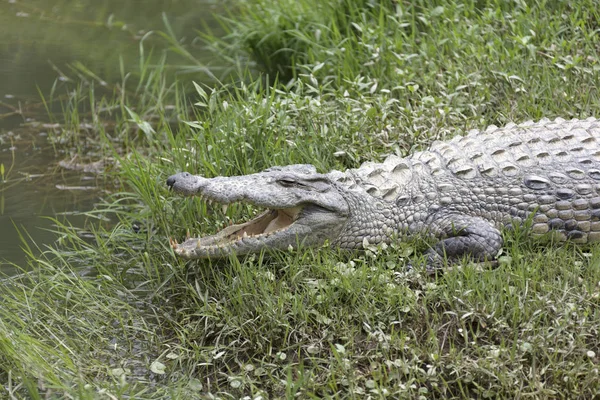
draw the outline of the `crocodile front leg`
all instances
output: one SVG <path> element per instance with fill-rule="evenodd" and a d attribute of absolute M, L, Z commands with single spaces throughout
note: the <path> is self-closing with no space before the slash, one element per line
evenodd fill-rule
<path fill-rule="evenodd" d="M 494 259 L 503 245 L 503 240 L 500 231 L 489 222 L 481 218 L 458 213 L 437 213 L 432 219 L 429 233 L 441 240 L 427 252 L 427 264 L 428 269 L 440 267 L 444 259 L 456 260 L 466 255 L 471 256 L 476 263 Z"/>

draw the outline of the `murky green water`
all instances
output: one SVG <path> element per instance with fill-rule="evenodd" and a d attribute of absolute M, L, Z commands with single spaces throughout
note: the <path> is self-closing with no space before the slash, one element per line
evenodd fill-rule
<path fill-rule="evenodd" d="M 62 170 L 56 166 L 64 157 L 56 154 L 46 140 L 45 114 L 40 95 L 48 96 L 54 84 L 60 87 L 59 71 L 69 71 L 69 66 L 78 61 L 108 82 L 120 80 L 119 61 L 121 56 L 126 69 L 138 62 L 139 39 L 149 31 L 166 29 L 162 18 L 167 18 L 176 36 L 190 43 L 205 24 L 218 30 L 212 14 L 222 12 L 223 1 L 213 0 L 0 0 L 0 172 L 4 172 L 4 182 L 0 173 L 0 269 L 5 271 L 11 268 L 8 262 L 22 264 L 25 258 L 19 233 L 28 236 L 38 245 L 50 244 L 56 239 L 51 230 L 54 223 L 46 217 L 68 218 L 75 225 L 83 223 L 81 217 L 67 217 L 71 212 L 91 209 L 101 192 L 101 187 L 96 188 L 96 177 L 92 174 L 76 173 Z M 149 40 L 145 44 L 155 45 L 155 52 L 163 51 L 164 42 Z M 202 60 L 202 47 L 191 46 L 194 55 Z M 194 76 L 194 80 L 202 80 L 203 76 Z M 206 62 L 210 56 L 205 54 Z"/>

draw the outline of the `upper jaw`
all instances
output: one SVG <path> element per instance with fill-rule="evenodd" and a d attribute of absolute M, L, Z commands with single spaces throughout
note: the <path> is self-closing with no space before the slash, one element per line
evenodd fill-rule
<path fill-rule="evenodd" d="M 278 187 L 273 178 L 266 173 L 262 173 L 240 176 L 207 178 L 183 172 L 170 176 L 167 180 L 167 184 L 170 189 L 183 195 L 200 197 L 210 203 L 215 202 L 226 205 L 236 202 L 245 202 L 256 206 L 273 209 L 288 209 L 308 204 L 312 204 L 340 215 L 347 216 L 349 212 L 348 202 L 338 191 L 334 184 L 329 185 L 326 190 L 310 192 L 312 191 L 299 192 L 292 189 Z"/>

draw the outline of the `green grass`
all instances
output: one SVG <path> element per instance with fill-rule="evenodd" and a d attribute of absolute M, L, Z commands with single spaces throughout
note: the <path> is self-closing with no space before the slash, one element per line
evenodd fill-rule
<path fill-rule="evenodd" d="M 151 66 L 141 58 L 139 71 L 123 72 L 121 82 L 98 90 L 97 79 L 88 73 L 64 107 L 63 128 L 52 135 L 56 145 L 118 157 L 120 168 L 107 172 L 107 181 L 116 190 L 89 213 L 85 229 L 57 224 L 57 243 L 35 256 L 15 276 L 4 277 L 0 289 L 0 389 L 14 397 L 91 398 L 259 398 L 523 398 L 591 398 L 599 395 L 600 255 L 599 248 L 540 244 L 515 231 L 508 236 L 499 268 L 463 264 L 434 279 L 421 270 L 406 271 L 406 263 L 419 259 L 422 243 L 415 239 L 357 254 L 343 254 L 329 247 L 219 261 L 186 262 L 173 256 L 167 238 L 213 232 L 228 221 L 241 219 L 254 211 L 248 206 L 231 206 L 225 215 L 200 201 L 173 196 L 165 187 L 166 176 L 184 169 L 207 176 L 245 174 L 279 164 L 311 162 L 321 171 L 354 167 L 367 160 L 377 161 L 392 153 L 404 155 L 437 139 L 486 125 L 546 117 L 585 117 L 598 114 L 600 20 L 595 2 L 465 2 L 459 3 L 250 0 L 239 3 L 238 14 L 222 22 L 229 32 L 224 39 L 206 38 L 219 56 L 235 65 L 249 65 L 211 88 L 169 82 L 161 72 L 165 65 Z M 82 122 L 92 125 L 83 135 Z"/>

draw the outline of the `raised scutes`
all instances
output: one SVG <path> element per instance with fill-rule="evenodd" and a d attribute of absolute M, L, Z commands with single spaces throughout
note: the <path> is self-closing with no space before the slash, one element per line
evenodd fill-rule
<path fill-rule="evenodd" d="M 536 175 L 525 175 L 523 180 L 524 185 L 530 189 L 535 190 L 547 190 L 552 187 L 552 183 L 547 179 L 543 177 Z"/>

